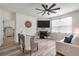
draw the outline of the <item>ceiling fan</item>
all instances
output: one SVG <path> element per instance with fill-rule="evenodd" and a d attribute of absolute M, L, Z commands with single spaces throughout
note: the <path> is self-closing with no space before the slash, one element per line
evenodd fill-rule
<path fill-rule="evenodd" d="M 51 12 L 52 13 L 56 13 L 55 10 L 60 10 L 60 7 L 56 8 L 53 8 L 57 5 L 54 3 L 50 6 L 49 6 L 45 4 L 41 4 L 41 6 L 45 9 L 41 9 L 37 8 L 35 9 L 41 12 L 36 13 L 38 14 L 42 13 L 42 15 L 46 14 L 46 12 L 49 16 Z"/>

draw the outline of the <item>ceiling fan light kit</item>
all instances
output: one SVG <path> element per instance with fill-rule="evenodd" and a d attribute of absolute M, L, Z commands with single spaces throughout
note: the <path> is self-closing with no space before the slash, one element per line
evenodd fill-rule
<path fill-rule="evenodd" d="M 42 5 L 43 9 L 36 8 L 36 10 L 41 11 L 36 14 L 38 14 L 42 13 L 42 15 L 48 14 L 49 16 L 51 12 L 52 13 L 56 13 L 55 10 L 60 10 L 60 7 L 56 8 L 53 8 L 57 5 L 54 3 L 50 6 L 49 6 L 45 4 L 41 4 L 41 7 Z"/>

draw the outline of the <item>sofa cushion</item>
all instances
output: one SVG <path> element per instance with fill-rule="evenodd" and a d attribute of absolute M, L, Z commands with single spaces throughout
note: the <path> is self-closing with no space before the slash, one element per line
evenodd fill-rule
<path fill-rule="evenodd" d="M 64 42 L 64 39 L 62 39 L 58 42 Z"/>
<path fill-rule="evenodd" d="M 79 45 L 79 37 L 78 36 L 74 36 L 71 42 L 72 44 Z"/>

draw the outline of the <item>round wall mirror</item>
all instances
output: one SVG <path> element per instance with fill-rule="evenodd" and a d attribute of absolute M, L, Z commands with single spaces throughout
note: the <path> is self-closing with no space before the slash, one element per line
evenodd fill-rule
<path fill-rule="evenodd" d="M 29 21 L 26 21 L 25 23 L 25 27 L 30 28 L 32 25 L 33 24 Z"/>

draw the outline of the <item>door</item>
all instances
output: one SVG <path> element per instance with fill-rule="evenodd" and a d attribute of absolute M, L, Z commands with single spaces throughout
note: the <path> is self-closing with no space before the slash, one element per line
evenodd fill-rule
<path fill-rule="evenodd" d="M 2 45 L 3 41 L 3 22 L 0 16 L 0 47 Z"/>

